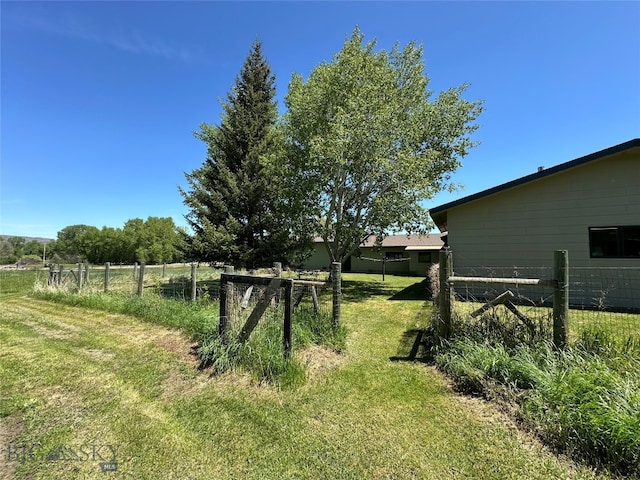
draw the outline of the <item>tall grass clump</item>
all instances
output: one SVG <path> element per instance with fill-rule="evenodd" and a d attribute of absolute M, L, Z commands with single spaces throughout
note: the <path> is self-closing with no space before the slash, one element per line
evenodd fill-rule
<path fill-rule="evenodd" d="M 304 367 L 299 359 L 294 354 L 285 359 L 283 341 L 283 313 L 278 309 L 274 309 L 262 318 L 259 325 L 239 351 L 238 359 L 240 364 L 258 380 L 279 385 L 285 387 L 292 387 L 302 385 L 306 379 Z"/>
<path fill-rule="evenodd" d="M 342 325 L 335 329 L 332 322 L 331 312 L 324 309 L 317 311 L 310 305 L 302 304 L 294 312 L 293 330 L 292 332 L 294 345 L 305 346 L 314 344 L 327 346 L 338 352 L 343 351 L 346 345 L 346 328 Z"/>
<path fill-rule="evenodd" d="M 547 381 L 540 384 L 530 392 L 522 406 L 522 416 L 547 443 L 576 457 L 623 474 L 640 473 L 640 379 L 623 375 L 613 370 L 599 356 L 575 349 L 559 356 L 556 370 Z"/>
<path fill-rule="evenodd" d="M 299 359 L 292 355 L 285 359 L 283 343 L 283 311 L 281 307 L 269 308 L 247 341 L 243 343 L 236 341 L 243 322 L 234 322 L 224 343 L 218 334 L 218 319 L 219 305 L 209 300 L 192 302 L 165 298 L 150 292 L 141 297 L 119 292 L 106 293 L 90 290 L 79 292 L 36 284 L 33 295 L 38 298 L 76 307 L 81 307 L 131 315 L 153 323 L 181 330 L 198 344 L 197 350 L 201 368 L 211 368 L 213 374 L 238 369 L 248 372 L 258 381 L 289 387 L 304 383 L 306 376 L 304 367 Z M 292 343 L 295 350 L 313 344 L 327 346 L 338 352 L 344 349 L 346 342 L 346 330 L 342 327 L 334 330 L 330 313 L 325 311 L 315 312 L 311 306 L 303 304 L 298 307 L 294 313 L 292 333 Z"/>
<path fill-rule="evenodd" d="M 36 285 L 33 295 L 37 298 L 75 307 L 81 307 L 123 314 L 131 315 L 156 324 L 179 329 L 191 338 L 197 341 L 212 329 L 217 320 L 216 315 L 211 312 L 217 312 L 216 307 L 206 303 L 174 300 L 165 299 L 157 295 L 151 294 L 141 297 L 119 292 L 102 293 L 94 291 L 78 292 Z"/>
<path fill-rule="evenodd" d="M 213 331 L 204 337 L 198 351 L 200 359 L 200 368 L 211 368 L 214 375 L 228 371 L 239 370 L 247 372 L 258 382 L 264 382 L 285 387 L 296 386 L 304 383 L 306 376 L 301 362 L 293 356 L 284 357 L 282 312 L 277 310 L 267 311 L 251 334 L 248 340 L 244 342 L 238 341 L 239 323 L 229 330 L 224 341 L 219 335 L 217 331 Z"/>
<path fill-rule="evenodd" d="M 435 346 L 434 361 L 439 368 L 454 378 L 459 389 L 465 392 L 508 401 L 524 425 L 553 447 L 591 465 L 624 475 L 637 475 L 640 470 L 640 346 L 632 339 L 621 340 L 605 331 L 596 329 L 585 330 L 573 344 L 560 351 L 547 341 L 530 342 L 504 345 L 494 334 L 478 335 L 481 329 L 473 327 L 470 331 L 458 331 L 454 337 Z"/>
<path fill-rule="evenodd" d="M 293 387 L 301 385 L 306 379 L 305 369 L 299 358 L 294 354 L 285 359 L 283 343 L 283 308 L 274 308 L 267 311 L 245 343 L 239 343 L 238 338 L 241 322 L 231 325 L 224 343 L 215 330 L 205 336 L 199 348 L 200 368 L 211 368 L 215 374 L 231 370 L 240 369 L 251 374 L 256 381 L 269 383 L 284 387 Z M 331 316 L 325 312 L 315 312 L 312 308 L 302 305 L 294 313 L 292 329 L 292 344 L 294 352 L 312 344 L 328 346 L 336 351 L 343 351 L 346 341 L 346 331 L 344 327 L 334 330 L 331 321 Z"/>

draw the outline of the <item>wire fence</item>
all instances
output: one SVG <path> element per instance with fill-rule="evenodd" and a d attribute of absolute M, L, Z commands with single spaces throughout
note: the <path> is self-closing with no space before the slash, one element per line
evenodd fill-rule
<path fill-rule="evenodd" d="M 181 300 L 208 300 L 217 301 L 220 297 L 220 278 L 226 267 L 204 263 L 198 264 L 146 265 L 142 264 L 130 265 L 90 265 L 86 264 L 54 265 L 48 270 L 48 278 L 42 270 L 46 283 L 52 287 L 70 290 L 81 290 L 87 292 L 115 292 L 142 295 L 147 292 L 156 293 L 163 297 Z M 278 275 L 296 280 L 295 295 L 300 299 L 310 291 L 309 285 L 303 285 L 304 282 L 327 282 L 329 272 L 281 270 L 273 267 L 250 270 L 240 270 L 240 274 L 270 277 Z M 260 296 L 260 289 L 256 288 L 247 300 L 251 303 Z M 235 294 L 245 296 L 245 291 L 237 290 Z M 237 288 L 243 288 L 241 284 Z"/>
<path fill-rule="evenodd" d="M 194 284 L 192 277 L 193 269 L 192 264 L 150 265 L 94 265 L 82 264 L 80 265 L 62 265 L 51 268 L 49 272 L 48 285 L 62 289 L 90 291 L 100 292 L 105 291 L 132 294 L 148 292 L 154 292 L 168 298 L 187 300 L 193 299 Z M 195 298 L 209 298 L 214 300 L 219 298 L 219 279 L 223 270 L 206 264 L 196 265 Z"/>
<path fill-rule="evenodd" d="M 578 338 L 585 329 L 603 329 L 625 340 L 630 337 L 640 339 L 640 267 L 602 268 L 569 267 L 569 340 Z M 535 337 L 550 339 L 552 318 L 553 288 L 545 285 L 541 286 L 506 284 L 455 284 L 454 291 L 454 311 L 458 321 L 473 322 L 478 329 L 484 321 L 488 329 L 499 316 L 502 322 L 518 325 L 525 331 L 532 331 L 535 324 Z M 549 267 L 474 267 L 458 268 L 454 266 L 455 275 L 464 277 L 553 279 L 553 269 Z M 510 301 L 516 306 L 522 317 L 500 304 L 487 309 L 491 315 L 478 318 L 470 316 L 483 305 L 506 291 L 513 293 Z"/>

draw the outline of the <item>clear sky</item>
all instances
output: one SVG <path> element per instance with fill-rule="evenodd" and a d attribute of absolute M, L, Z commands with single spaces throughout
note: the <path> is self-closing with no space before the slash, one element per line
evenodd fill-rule
<path fill-rule="evenodd" d="M 426 67 L 434 93 L 468 81 L 467 99 L 486 102 L 474 139 L 482 142 L 465 159 L 453 179 L 466 188 L 453 194 L 443 193 L 426 203 L 433 207 L 537 171 L 537 166 L 553 166 L 640 136 L 640 2 L 104 2 L 0 2 L 1 25 L 1 191 L 0 234 L 56 238 L 57 231 L 72 224 L 121 227 L 127 219 L 169 215 L 182 226 L 186 210 L 176 187 L 187 185 L 182 174 L 200 166 L 205 158 L 205 145 L 192 135 L 202 122 L 219 124 L 221 106 L 257 37 L 275 75 L 280 109 L 293 71 L 306 76 L 319 63 L 330 60 L 358 24 L 367 41 L 376 38 L 381 49 L 415 40 L 424 46 Z"/>

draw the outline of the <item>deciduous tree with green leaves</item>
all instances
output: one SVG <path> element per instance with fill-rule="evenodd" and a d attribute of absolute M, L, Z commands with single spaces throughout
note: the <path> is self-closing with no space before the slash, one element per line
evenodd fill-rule
<path fill-rule="evenodd" d="M 81 240 L 86 231 L 90 229 L 90 226 L 82 224 L 68 226 L 57 232 L 57 239 L 55 249 L 55 253 L 59 254 L 65 261 L 72 262 L 80 261 L 83 257 L 84 253 Z"/>
<path fill-rule="evenodd" d="M 233 88 L 227 97 L 220 125 L 216 126 L 204 123 L 195 135 L 207 144 L 207 159 L 201 167 L 186 175 L 190 190 L 179 189 L 189 210 L 186 218 L 194 232 L 192 244 L 193 255 L 200 260 L 217 260 L 248 268 L 270 266 L 273 261 L 291 261 L 302 245 L 293 238 L 286 212 L 281 209 L 279 186 L 272 173 L 268 160 L 278 148 L 278 136 L 275 127 L 278 117 L 277 105 L 275 101 L 275 78 L 262 53 L 261 42 L 255 41 Z"/>
<path fill-rule="evenodd" d="M 298 74 L 293 75 L 285 100 L 287 110 L 282 123 L 290 146 L 281 162 L 283 178 L 291 179 L 286 189 L 291 198 L 289 204 L 298 211 L 303 210 L 316 221 L 307 223 L 308 233 L 315 233 L 323 238 L 332 261 L 343 262 L 358 249 L 362 241 L 372 235 L 382 239 L 386 234 L 402 232 L 424 235 L 431 224 L 424 202 L 442 189 L 454 189 L 450 174 L 461 165 L 461 160 L 475 144 L 469 136 L 478 128 L 473 122 L 482 111 L 482 102 L 467 101 L 462 96 L 468 85 L 450 88 L 433 99 L 423 61 L 423 49 L 413 42 L 402 48 L 396 44 L 391 51 L 376 50 L 376 40 L 365 44 L 363 35 L 357 27 L 333 61 L 316 66 L 306 81 Z"/>
<path fill-rule="evenodd" d="M 183 246 L 182 242 L 183 236 L 180 228 L 175 225 L 171 217 L 150 217 L 145 221 L 139 218 L 132 219 L 126 222 L 123 229 L 123 237 L 127 243 L 122 247 L 129 251 L 135 261 L 150 263 L 174 262 L 181 259 Z"/>
<path fill-rule="evenodd" d="M 156 263 L 183 261 L 184 255 L 184 246 L 183 241 L 185 234 L 183 229 L 175 225 L 171 217 L 153 217 L 149 216 L 146 221 L 139 218 L 135 218 L 127 221 L 123 228 L 104 227 L 100 229 L 94 226 L 82 225 L 74 225 L 66 227 L 58 232 L 58 240 L 49 253 L 65 255 L 67 259 L 72 258 L 76 261 L 85 260 L 91 263 L 130 263 L 137 262 Z"/>

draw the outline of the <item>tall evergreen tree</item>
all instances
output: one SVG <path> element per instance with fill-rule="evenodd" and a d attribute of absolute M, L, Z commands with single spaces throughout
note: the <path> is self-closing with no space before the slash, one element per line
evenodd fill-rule
<path fill-rule="evenodd" d="M 179 189 L 190 211 L 185 218 L 193 229 L 192 248 L 198 259 L 208 261 L 215 260 L 229 262 L 237 266 L 252 268 L 271 265 L 273 261 L 291 262 L 299 244 L 292 239 L 285 216 L 280 214 L 277 182 L 273 176 L 268 159 L 279 146 L 276 128 L 278 113 L 275 97 L 275 78 L 262 53 L 261 43 L 256 40 L 223 107 L 222 119 L 219 127 L 203 123 L 195 136 L 207 144 L 207 159 L 201 167 L 185 175 L 190 187 L 188 191 Z"/>

